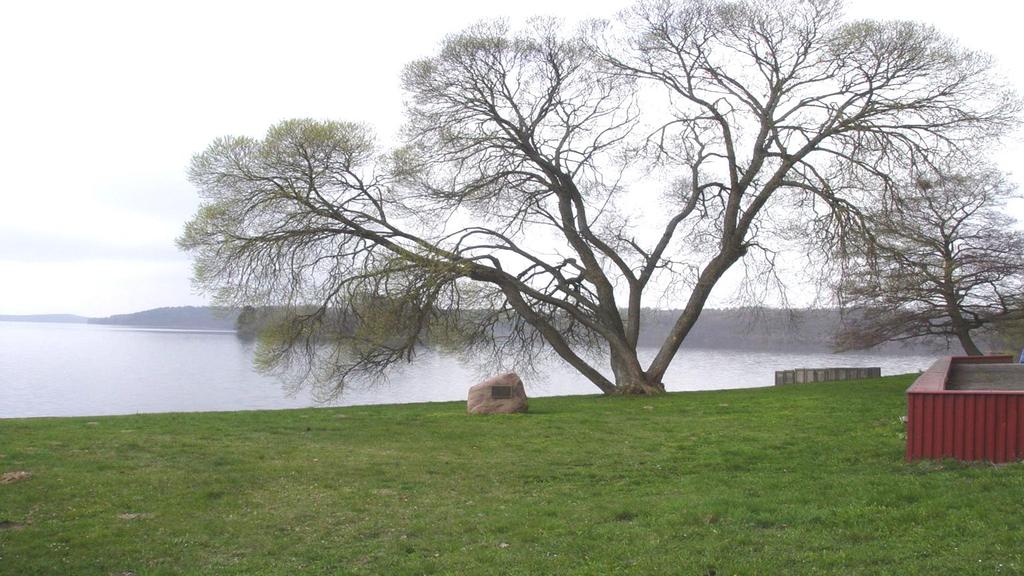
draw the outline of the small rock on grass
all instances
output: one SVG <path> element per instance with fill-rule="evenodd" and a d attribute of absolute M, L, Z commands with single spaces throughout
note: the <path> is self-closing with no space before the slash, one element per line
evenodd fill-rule
<path fill-rule="evenodd" d="M 528 401 L 523 382 L 517 374 L 511 372 L 491 378 L 473 386 L 469 389 L 467 403 L 467 410 L 469 414 L 503 414 L 524 412 L 528 411 Z"/>

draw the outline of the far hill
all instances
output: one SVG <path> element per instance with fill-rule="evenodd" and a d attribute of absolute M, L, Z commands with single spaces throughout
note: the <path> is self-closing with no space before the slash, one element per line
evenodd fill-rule
<path fill-rule="evenodd" d="M 222 330 L 233 331 L 239 311 L 233 309 L 214 307 L 203 307 L 185 306 L 183 307 L 164 307 L 134 313 L 113 315 L 105 318 L 91 318 L 87 320 L 89 324 L 122 325 L 157 328 L 206 330 Z"/>

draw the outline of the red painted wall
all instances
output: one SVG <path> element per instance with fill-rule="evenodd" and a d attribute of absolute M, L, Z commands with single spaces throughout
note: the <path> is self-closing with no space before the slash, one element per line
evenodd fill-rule
<path fill-rule="evenodd" d="M 981 460 L 999 463 L 1024 459 L 1024 391 L 946 390 L 945 386 L 950 369 L 955 363 L 1012 362 L 1013 358 L 1006 356 L 984 357 L 950 357 L 939 360 L 916 380 L 908 390 L 907 433 L 906 458 L 910 460 L 929 458 L 954 458 L 962 460 Z"/>

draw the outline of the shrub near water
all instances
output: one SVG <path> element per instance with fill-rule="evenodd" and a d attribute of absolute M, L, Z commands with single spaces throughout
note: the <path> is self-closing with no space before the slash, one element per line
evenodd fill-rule
<path fill-rule="evenodd" d="M 0 421 L 0 472 L 25 471 L 32 476 L 0 487 L 0 571 L 5 574 L 801 574 L 1010 574 L 1022 572 L 1020 495 L 1024 489 L 1024 467 L 903 462 L 905 391 L 911 376 L 866 381 L 748 390 L 670 394 L 653 398 L 533 398 L 529 415 L 469 418 L 462 403 L 251 412 Z"/>

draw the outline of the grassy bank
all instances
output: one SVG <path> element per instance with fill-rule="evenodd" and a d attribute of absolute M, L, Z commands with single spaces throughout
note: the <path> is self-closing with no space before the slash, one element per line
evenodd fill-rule
<path fill-rule="evenodd" d="M 237 413 L 186 414 L 0 421 L 0 472 L 27 470 L 32 476 L 0 487 L 0 574 L 713 574 L 1011 574 L 1024 572 L 1024 466 L 960 465 L 952 462 L 907 464 L 903 460 L 904 391 L 912 377 L 892 377 L 878 380 L 754 390 L 675 394 L 652 399 L 579 397 L 532 400 L 529 416 L 467 417 L 461 403 Z"/>

